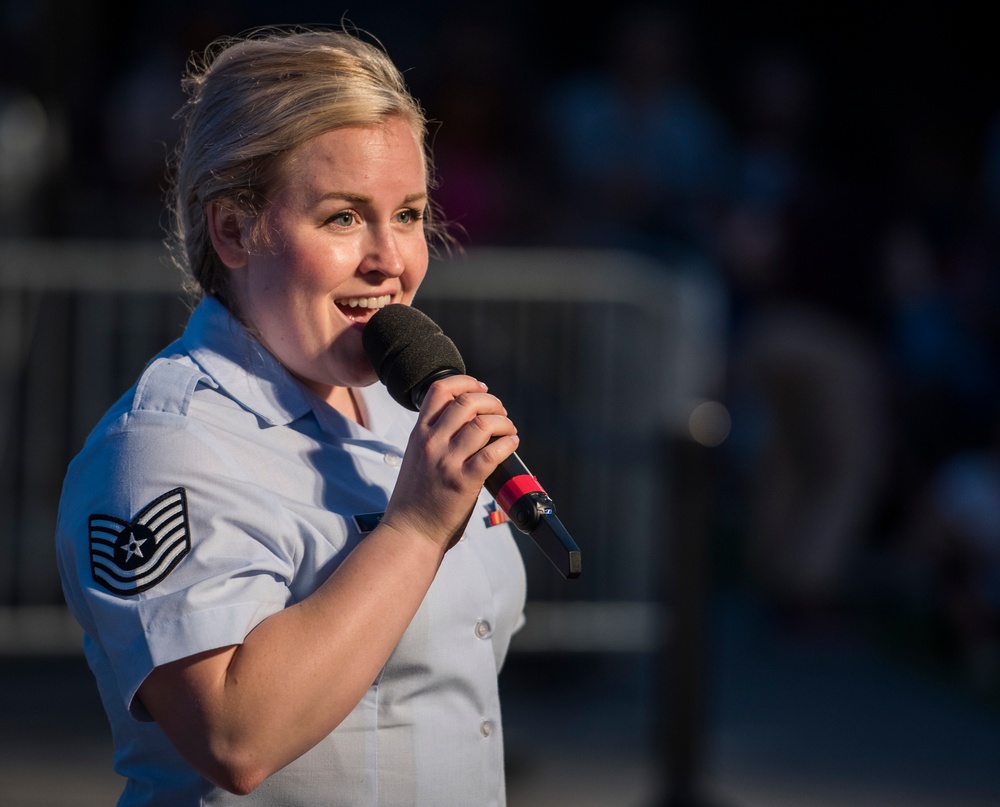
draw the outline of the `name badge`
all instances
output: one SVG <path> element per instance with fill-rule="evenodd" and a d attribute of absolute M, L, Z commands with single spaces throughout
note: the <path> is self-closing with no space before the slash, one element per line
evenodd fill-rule
<path fill-rule="evenodd" d="M 384 515 L 383 511 L 378 513 L 356 514 L 352 517 L 355 524 L 360 533 L 365 534 L 369 533 L 374 530 Z"/>

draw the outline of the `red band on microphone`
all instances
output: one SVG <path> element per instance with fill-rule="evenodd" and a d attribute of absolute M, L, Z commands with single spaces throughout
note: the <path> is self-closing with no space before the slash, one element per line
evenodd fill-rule
<path fill-rule="evenodd" d="M 505 513 L 519 498 L 528 493 L 537 492 L 545 494 L 544 490 L 538 483 L 536 477 L 526 474 L 521 474 L 510 479 L 500 488 L 495 497 L 498 504 Z"/>

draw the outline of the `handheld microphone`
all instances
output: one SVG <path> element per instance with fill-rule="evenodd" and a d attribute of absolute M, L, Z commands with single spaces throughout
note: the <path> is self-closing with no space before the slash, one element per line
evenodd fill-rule
<path fill-rule="evenodd" d="M 364 350 L 379 378 L 396 401 L 406 408 L 417 411 L 430 385 L 442 377 L 465 373 L 465 364 L 458 349 L 435 322 L 422 312 L 407 305 L 393 304 L 380 309 L 366 325 L 362 333 Z M 487 479 L 484 486 L 517 529 L 530 536 L 566 579 L 578 578 L 581 570 L 581 552 L 556 515 L 554 503 L 515 452 L 502 462 Z"/>

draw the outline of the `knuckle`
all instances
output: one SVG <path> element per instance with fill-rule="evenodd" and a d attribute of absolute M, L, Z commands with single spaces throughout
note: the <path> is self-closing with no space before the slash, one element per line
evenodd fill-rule
<path fill-rule="evenodd" d="M 486 433 L 490 432 L 488 417 L 482 414 L 478 414 L 468 423 L 471 427 L 479 431 Z"/>

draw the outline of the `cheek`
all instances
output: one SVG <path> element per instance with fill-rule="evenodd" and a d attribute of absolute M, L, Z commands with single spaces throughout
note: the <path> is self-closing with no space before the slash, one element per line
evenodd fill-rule
<path fill-rule="evenodd" d="M 304 265 L 293 262 L 268 265 L 265 271 L 257 272 L 251 284 L 248 315 L 268 342 L 285 340 L 306 322 L 315 320 L 316 303 L 324 297 L 319 274 L 308 270 Z"/>
<path fill-rule="evenodd" d="M 422 239 L 410 246 L 404 257 L 406 269 L 406 284 L 412 292 L 421 283 L 427 272 L 429 260 L 429 251 L 426 241 Z"/>
<path fill-rule="evenodd" d="M 296 253 L 289 253 L 282 269 L 282 274 L 271 278 L 271 283 L 284 286 L 280 293 L 296 306 L 305 306 L 319 304 L 329 295 L 335 293 L 340 286 L 353 275 L 358 263 L 358 257 L 350 248 L 326 249 L 320 250 L 302 250 Z"/>

